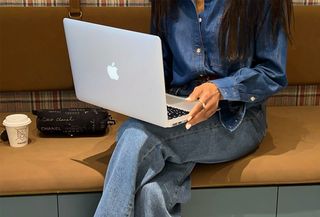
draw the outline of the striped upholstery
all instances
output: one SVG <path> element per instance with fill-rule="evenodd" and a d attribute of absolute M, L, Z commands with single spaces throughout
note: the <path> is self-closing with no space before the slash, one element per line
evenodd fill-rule
<path fill-rule="evenodd" d="M 70 90 L 70 91 L 53 90 L 51 91 L 36 91 L 14 92 L 0 92 L 0 112 L 29 112 L 33 110 L 40 109 L 46 109 L 46 108 L 50 109 L 69 108 L 75 108 L 94 107 L 86 103 L 81 102 L 76 99 L 74 91 Z"/>
<path fill-rule="evenodd" d="M 68 6 L 69 4 L 69 0 L 0 0 L 0 6 L 9 6 L 30 7 L 59 7 Z M 81 0 L 81 6 L 133 6 L 149 6 L 149 0 Z"/>
<path fill-rule="evenodd" d="M 28 112 L 34 109 L 55 108 L 59 108 L 92 107 L 91 105 L 81 102 L 76 99 L 74 91 L 63 91 L 57 90 L 55 91 L 43 91 L 21 92 L 0 92 L 0 112 Z M 268 101 L 268 106 L 302 106 L 306 105 L 311 106 L 320 106 L 320 84 L 316 85 L 300 85 L 290 86 L 285 89 L 281 92 L 272 97 Z"/>
<path fill-rule="evenodd" d="M 83 107 L 91 107 L 91 105 L 77 101 L 73 90 L 67 91 L 55 90 L 57 91 L 42 91 L 20 92 L 0 92 L 0 112 L 27 112 L 34 109 L 49 108 L 60 108 Z M 272 97 L 268 101 L 268 105 L 277 106 L 292 106 L 315 105 L 320 106 L 320 84 L 316 85 L 302 85 L 290 86 L 278 94 Z M 0 6 L 7 7 L 53 7 L 68 6 L 69 2 L 68 0 L 0 0 Z M 121 6 L 125 7 L 130 6 L 149 6 L 149 0 L 81 0 L 81 6 Z M 320 5 L 320 0 L 294 0 L 295 5 Z"/>
<path fill-rule="evenodd" d="M 320 5 L 320 0 L 293 0 L 294 4 L 299 5 L 299 4 L 304 5 Z"/>
<path fill-rule="evenodd" d="M 0 0 L 0 6 L 10 6 L 31 7 L 42 7 L 44 6 L 49 7 L 53 7 L 68 6 L 69 4 L 69 0 Z M 81 5 L 84 6 L 149 6 L 149 0 L 81 0 Z M 320 5 L 320 0 L 293 0 L 294 3 L 298 5 Z"/>
<path fill-rule="evenodd" d="M 320 106 L 320 84 L 315 84 L 317 85 L 295 85 L 289 86 L 279 93 L 275 95 L 268 100 L 268 105 L 273 106 Z"/>

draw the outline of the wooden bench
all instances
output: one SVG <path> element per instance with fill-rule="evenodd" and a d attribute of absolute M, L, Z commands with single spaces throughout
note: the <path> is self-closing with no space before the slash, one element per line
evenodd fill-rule
<path fill-rule="evenodd" d="M 184 216 L 230 216 L 237 214 L 259 216 L 320 216 L 320 108 L 312 106 L 268 107 L 268 133 L 257 151 L 244 158 L 233 162 L 211 165 L 198 165 L 192 174 L 193 199 L 184 209 Z M 30 132 L 30 144 L 23 148 L 13 149 L 6 143 L 0 142 L 0 217 L 6 217 L 15 212 L 14 208 L 9 208 L 17 204 L 23 204 L 27 201 L 36 201 L 32 204 L 39 209 L 33 216 L 58 216 L 85 216 L 82 208 L 90 206 L 94 209 L 102 188 L 105 169 L 113 148 L 115 132 L 126 117 L 112 112 L 112 114 L 119 124 L 111 127 L 109 135 L 93 138 L 40 138 L 35 126 L 35 117 L 27 113 L 33 120 Z M 293 46 L 289 47 L 288 70 L 289 84 L 309 84 L 320 83 L 320 54 L 320 13 L 320 7 L 295 7 L 296 23 Z M 4 92 L 10 91 L 56 89 L 72 89 L 72 83 L 68 62 L 57 69 L 51 68 L 49 62 L 36 67 L 29 64 L 33 55 L 27 56 L 17 52 L 13 60 L 9 53 L 1 67 L 0 75 L 1 81 L 0 90 Z M 148 32 L 150 12 L 148 8 L 108 8 L 108 15 L 101 19 L 101 23 Z M 24 33 L 8 27 L 12 24 L 7 20 L 11 10 L 0 9 L 1 26 L 9 29 L 0 37 L 7 41 L 22 40 L 17 36 Z M 65 45 L 60 47 L 52 44 L 50 49 L 67 58 Z M 39 39 L 30 37 L 26 38 L 30 43 L 24 48 L 31 51 Z M 34 204 L 41 204 L 47 209 L 48 203 L 53 211 L 50 215 Z M 38 28 L 44 24 L 35 18 L 32 28 Z M 12 49 L 7 44 L 2 44 L 6 51 Z M 8 113 L 2 113 L 0 117 L 1 122 Z M 34 55 L 41 55 L 41 50 L 36 49 Z M 83 195 L 87 198 L 93 196 L 92 201 L 83 199 Z M 27 207 L 21 211 L 28 216 Z M 29 25 L 16 18 L 16 22 L 20 21 L 22 25 Z M 74 202 L 70 202 L 69 197 L 77 198 Z M 46 22 L 56 22 L 47 17 Z M 59 32 L 57 37 L 63 37 L 63 32 Z M 51 206 L 60 208 L 56 212 Z M 24 9 L 20 13 L 30 13 Z M 22 63 L 15 64 L 18 58 Z M 68 193 L 84 193 L 74 195 Z M 93 194 L 83 194 L 89 191 Z M 83 17 L 90 21 L 90 17 Z M 38 83 L 37 78 L 41 78 Z"/>

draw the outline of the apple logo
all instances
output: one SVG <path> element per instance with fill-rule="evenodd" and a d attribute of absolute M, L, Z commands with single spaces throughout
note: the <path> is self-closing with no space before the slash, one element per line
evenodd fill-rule
<path fill-rule="evenodd" d="M 109 77 L 113 80 L 118 80 L 119 78 L 119 76 L 117 72 L 118 70 L 118 68 L 116 67 L 114 62 L 112 62 L 112 64 L 107 66 L 107 70 Z"/>

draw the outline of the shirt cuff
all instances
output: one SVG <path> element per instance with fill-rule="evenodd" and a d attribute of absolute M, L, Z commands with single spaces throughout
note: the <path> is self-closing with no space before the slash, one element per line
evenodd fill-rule
<path fill-rule="evenodd" d="M 222 95 L 222 100 L 233 101 L 241 101 L 251 103 L 255 103 L 263 100 L 263 96 L 262 98 L 261 95 L 255 94 L 251 94 L 247 93 L 241 89 L 241 85 L 240 85 L 236 82 L 234 78 L 230 77 L 226 77 L 226 78 L 217 79 L 215 80 L 211 80 L 210 82 L 216 85 L 219 90 L 221 95 Z"/>
<path fill-rule="evenodd" d="M 220 92 L 223 98 L 223 100 L 234 101 L 240 101 L 240 96 L 239 91 L 237 88 L 237 84 L 234 78 L 230 77 L 225 77 L 227 78 L 223 78 L 212 80 L 210 82 L 216 85 Z"/>

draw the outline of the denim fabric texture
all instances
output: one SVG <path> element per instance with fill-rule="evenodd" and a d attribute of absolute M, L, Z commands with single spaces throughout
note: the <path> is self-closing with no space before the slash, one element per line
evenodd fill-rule
<path fill-rule="evenodd" d="M 248 110 L 241 124 L 235 131 L 231 132 L 221 125 L 218 115 L 214 115 L 206 121 L 194 126 L 189 131 L 182 125 L 172 128 L 163 128 L 134 119 L 130 119 L 124 123 L 118 133 L 116 147 L 108 166 L 103 193 L 94 217 L 176 217 L 181 216 L 181 203 L 187 202 L 190 198 L 191 187 L 190 174 L 196 163 L 217 163 L 229 161 L 242 157 L 255 150 L 265 135 L 266 129 L 265 114 L 263 109 L 255 107 Z"/>
<path fill-rule="evenodd" d="M 221 110 L 207 120 L 196 125 L 188 130 L 182 125 L 171 128 L 163 128 L 131 118 L 123 124 L 117 135 L 117 144 L 108 166 L 102 196 L 94 217 L 181 217 L 181 204 L 186 202 L 190 199 L 191 185 L 190 175 L 196 163 L 219 163 L 234 160 L 253 152 L 259 145 L 266 133 L 266 127 L 265 100 L 287 84 L 285 70 L 287 41 L 284 34 L 280 29 L 277 39 L 273 41 L 265 36 L 272 30 L 269 17 L 269 7 L 266 7 L 264 23 L 252 46 L 251 55 L 246 61 L 229 64 L 220 60 L 218 46 L 218 30 L 224 8 L 224 1 L 217 1 L 205 0 L 205 10 L 198 16 L 193 0 L 178 0 L 177 15 L 174 19 L 169 16 L 164 19 L 166 35 L 161 34 L 167 91 L 176 95 L 185 96 L 189 95 L 195 87 L 204 81 L 198 77 L 208 76 L 217 78 L 209 81 L 217 85 L 224 99 L 220 103 Z M 153 20 L 152 33 L 158 34 Z"/>
<path fill-rule="evenodd" d="M 155 20 L 152 21 L 151 28 L 152 33 L 160 36 L 162 40 L 162 44 L 166 82 L 167 89 L 173 88 L 177 90 L 184 89 L 188 86 L 189 90 L 193 87 L 193 81 L 202 76 L 214 76 L 218 78 L 211 81 L 216 84 L 225 101 L 233 101 L 230 108 L 228 103 L 224 103 L 220 106 L 221 110 L 221 119 L 222 123 L 228 130 L 233 131 L 243 119 L 246 109 L 261 103 L 265 101 L 269 97 L 287 86 L 286 70 L 287 44 L 287 40 L 284 31 L 280 27 L 275 41 L 269 36 L 272 29 L 270 13 L 270 4 L 266 0 L 264 19 L 252 43 L 249 57 L 244 61 L 239 61 L 227 62 L 221 59 L 218 43 L 219 28 L 225 7 L 225 1 L 217 1 L 205 0 L 205 9 L 202 13 L 197 14 L 195 5 L 192 0 L 178 0 L 177 15 L 167 15 L 162 23 L 162 27 L 165 34 L 161 34 L 157 32 Z M 238 109 L 234 109 L 237 104 Z"/>

